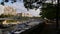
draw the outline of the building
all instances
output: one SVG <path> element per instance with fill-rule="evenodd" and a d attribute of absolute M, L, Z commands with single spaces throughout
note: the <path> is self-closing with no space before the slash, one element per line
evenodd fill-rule
<path fill-rule="evenodd" d="M 29 13 L 23 13 L 22 16 L 25 17 L 31 17 L 33 16 Z"/>
<path fill-rule="evenodd" d="M 17 16 L 22 16 L 22 13 L 17 13 Z"/>
<path fill-rule="evenodd" d="M 16 15 L 17 13 L 16 14 L 16 9 L 9 6 L 4 6 L 4 13 L 2 14 L 7 15 Z"/>
<path fill-rule="evenodd" d="M 4 11 L 4 6 L 2 5 L 0 5 L 0 16 Z"/>
<path fill-rule="evenodd" d="M 8 6 L 6 6 L 0 5 L 0 16 L 1 14 L 8 15 L 16 15 L 17 13 L 16 14 L 16 9 L 12 7 Z"/>
<path fill-rule="evenodd" d="M 27 17 L 31 17 L 33 16 L 29 13 L 17 13 L 17 16 Z"/>

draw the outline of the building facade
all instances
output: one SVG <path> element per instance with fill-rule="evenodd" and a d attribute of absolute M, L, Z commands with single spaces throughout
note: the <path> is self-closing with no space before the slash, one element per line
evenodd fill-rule
<path fill-rule="evenodd" d="M 2 14 L 7 15 L 16 15 L 17 13 L 16 14 L 16 9 L 9 6 L 4 6 L 4 13 Z"/>
<path fill-rule="evenodd" d="M 4 6 L 2 5 L 0 5 L 0 16 L 4 11 Z"/>
<path fill-rule="evenodd" d="M 29 13 L 17 13 L 17 16 L 27 17 L 31 17 L 33 16 Z"/>

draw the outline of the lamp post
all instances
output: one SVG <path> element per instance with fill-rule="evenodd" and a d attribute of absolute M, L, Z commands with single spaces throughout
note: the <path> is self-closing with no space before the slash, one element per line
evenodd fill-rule
<path fill-rule="evenodd" d="M 57 0 L 57 6 L 56 17 L 56 27 L 57 31 L 59 27 L 59 21 L 58 23 L 59 19 L 59 0 Z"/>

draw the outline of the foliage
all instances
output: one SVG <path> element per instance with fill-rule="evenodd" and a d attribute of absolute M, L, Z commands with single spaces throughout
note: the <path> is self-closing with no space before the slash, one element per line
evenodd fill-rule
<path fill-rule="evenodd" d="M 0 18 L 6 18 L 13 17 L 13 15 L 6 15 L 2 14 L 1 13 Z"/>
<path fill-rule="evenodd" d="M 18 22 L 15 20 L 7 20 L 7 23 Z"/>
<path fill-rule="evenodd" d="M 42 18 L 46 17 L 46 18 L 48 18 L 48 19 L 53 19 L 56 18 L 56 11 L 57 11 L 57 7 L 56 7 L 56 4 L 53 4 L 53 3 L 55 0 L 51 0 L 52 2 L 51 3 L 44 3 L 46 0 L 39 1 L 39 0 L 32 2 L 30 0 L 29 3 L 32 3 L 30 4 L 31 6 L 29 6 L 29 4 L 27 3 L 27 1 L 24 2 L 24 4 L 27 4 L 28 6 L 24 5 L 25 6 L 25 8 L 28 8 L 31 9 L 31 7 L 33 3 L 37 3 L 36 6 L 32 7 L 32 8 L 35 8 L 38 9 L 39 7 L 42 6 L 42 8 L 41 8 L 41 14 L 40 15 L 42 15 Z M 39 4 L 39 6 L 37 4 Z M 30 8 L 29 7 L 30 7 Z"/>
<path fill-rule="evenodd" d="M 2 25 L 2 22 L 5 20 L 0 20 L 0 25 Z"/>
<path fill-rule="evenodd" d="M 21 17 L 21 20 L 24 21 L 28 20 L 30 18 L 28 17 Z"/>
<path fill-rule="evenodd" d="M 40 9 L 42 10 L 41 14 L 43 18 L 45 17 L 49 19 L 53 19 L 56 18 L 56 12 L 57 10 L 56 5 L 49 4 L 48 6 L 47 4 L 47 7 Z"/>
<path fill-rule="evenodd" d="M 31 9 L 35 9 L 33 8 L 38 9 L 42 4 L 42 3 L 46 1 L 47 0 L 22 0 L 24 1 L 24 5 L 26 9 L 27 7 L 27 10 Z M 37 5 L 32 5 L 35 3 Z"/>

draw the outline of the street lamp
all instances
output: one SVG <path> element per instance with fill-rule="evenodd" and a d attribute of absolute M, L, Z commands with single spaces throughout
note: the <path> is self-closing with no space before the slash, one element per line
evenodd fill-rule
<path fill-rule="evenodd" d="M 58 23 L 60 22 L 58 22 L 59 20 L 59 0 L 57 0 L 57 6 L 56 17 L 56 28 L 58 31 L 59 25 Z"/>

